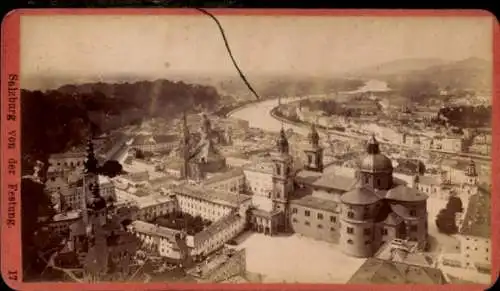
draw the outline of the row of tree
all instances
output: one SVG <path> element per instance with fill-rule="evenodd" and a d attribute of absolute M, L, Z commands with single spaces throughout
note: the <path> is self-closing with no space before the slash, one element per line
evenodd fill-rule
<path fill-rule="evenodd" d="M 112 116 L 127 115 L 129 111 L 139 112 L 139 115 L 160 116 L 173 116 L 186 109 L 200 108 L 209 110 L 216 107 L 220 97 L 214 87 L 188 84 L 181 82 L 173 82 L 166 80 L 159 80 L 152 82 L 121 83 L 117 84 L 97 83 L 78 85 L 67 85 L 58 89 L 44 92 L 21 90 L 22 108 L 22 114 L 21 127 L 23 135 L 22 144 L 22 153 L 34 160 L 46 161 L 48 154 L 62 152 L 72 147 L 81 145 L 89 135 L 90 129 L 99 134 L 102 126 L 101 120 L 94 120 L 93 115 Z M 123 122 L 130 123 L 127 118 L 123 118 Z M 121 126 L 126 124 L 115 124 Z"/>

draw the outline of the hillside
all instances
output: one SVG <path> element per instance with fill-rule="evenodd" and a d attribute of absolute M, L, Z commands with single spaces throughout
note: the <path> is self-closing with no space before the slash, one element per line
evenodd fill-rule
<path fill-rule="evenodd" d="M 435 58 L 413 58 L 411 59 L 401 59 L 389 62 L 379 64 L 379 65 L 367 67 L 350 73 L 348 75 L 356 77 L 369 78 L 382 78 L 396 74 L 404 74 L 413 71 L 419 70 L 423 70 L 434 66 L 446 64 L 447 62 L 441 59 Z"/>
<path fill-rule="evenodd" d="M 172 117 L 184 110 L 203 109 L 211 110 L 216 108 L 221 98 L 216 89 L 212 87 L 165 80 L 156 81 L 144 81 L 132 83 L 91 83 L 79 85 L 66 85 L 57 89 L 44 92 L 21 90 L 22 108 L 22 115 L 30 118 L 22 118 L 22 127 L 23 135 L 22 152 L 29 155 L 42 156 L 52 153 L 63 151 L 73 146 L 81 144 L 88 135 L 90 123 L 98 133 L 104 130 L 113 128 L 139 121 L 144 116 Z"/>
<path fill-rule="evenodd" d="M 385 77 L 391 87 L 397 88 L 399 84 L 411 81 L 426 82 L 431 82 L 441 89 L 460 90 L 483 91 L 491 91 L 492 81 L 492 63 L 482 59 L 476 58 L 469 58 L 464 60 L 429 67 L 425 69 L 409 71 L 403 74 L 391 75 Z"/>

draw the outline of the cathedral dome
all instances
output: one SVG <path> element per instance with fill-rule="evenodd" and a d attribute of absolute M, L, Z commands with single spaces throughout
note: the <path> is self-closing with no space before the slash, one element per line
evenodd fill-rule
<path fill-rule="evenodd" d="M 392 173 L 393 169 L 392 161 L 386 156 L 380 153 L 379 145 L 377 141 L 373 135 L 368 143 L 367 150 L 367 154 L 362 160 L 360 164 L 360 170 L 364 172 L 377 173 Z"/>

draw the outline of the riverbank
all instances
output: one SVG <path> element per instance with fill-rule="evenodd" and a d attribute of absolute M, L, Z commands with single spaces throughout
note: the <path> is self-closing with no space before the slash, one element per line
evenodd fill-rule
<path fill-rule="evenodd" d="M 306 122 L 300 121 L 293 121 L 278 114 L 279 105 L 270 110 L 270 116 L 276 120 L 283 123 L 306 129 L 312 125 Z M 447 155 L 451 155 L 464 158 L 470 158 L 478 160 L 483 161 L 491 162 L 491 157 L 473 154 L 465 153 L 460 153 L 438 150 L 428 149 L 424 151 Z M 324 133 L 328 135 L 333 135 L 337 137 L 343 139 L 348 138 L 360 140 L 368 139 L 366 135 L 358 135 L 350 134 L 339 131 L 333 129 L 318 127 L 318 131 Z M 378 143 L 382 144 L 399 147 L 410 150 L 415 150 L 413 147 L 406 145 L 399 144 L 380 141 Z"/>

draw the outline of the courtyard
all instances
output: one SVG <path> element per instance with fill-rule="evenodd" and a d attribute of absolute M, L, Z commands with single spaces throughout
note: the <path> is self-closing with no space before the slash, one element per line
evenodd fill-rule
<path fill-rule="evenodd" d="M 246 248 L 247 271 L 254 273 L 258 273 L 264 276 L 262 283 L 346 283 L 365 261 L 365 259 L 351 257 L 342 253 L 338 245 L 306 237 L 296 234 L 288 236 L 268 236 L 258 233 L 246 233 L 240 244 L 241 248 Z"/>

